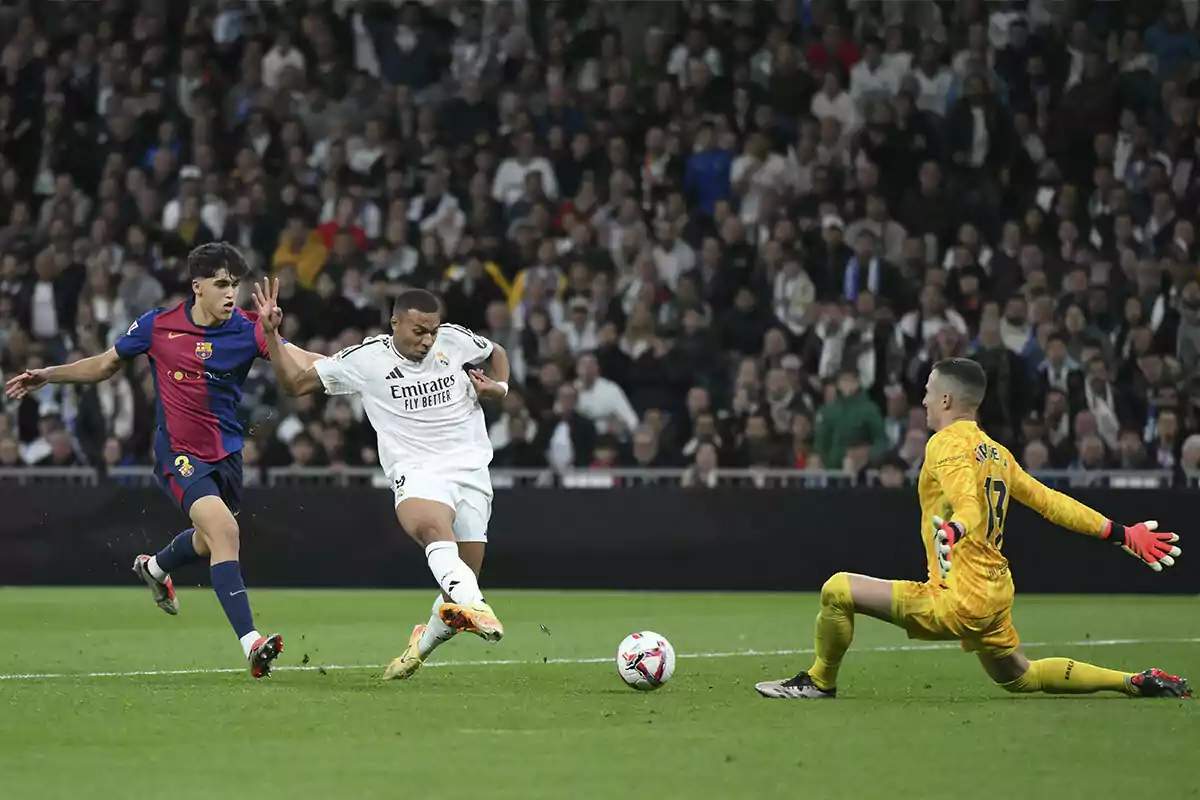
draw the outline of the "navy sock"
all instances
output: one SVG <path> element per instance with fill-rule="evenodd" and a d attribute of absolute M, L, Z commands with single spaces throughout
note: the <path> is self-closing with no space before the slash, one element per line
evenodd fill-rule
<path fill-rule="evenodd" d="M 199 561 L 203 558 L 196 553 L 193 542 L 194 528 L 189 528 L 176 536 L 170 543 L 157 553 L 155 557 L 160 568 L 168 574 L 183 566 Z"/>
<path fill-rule="evenodd" d="M 247 593 L 240 570 L 240 563 L 236 561 L 227 561 L 211 565 L 212 587 L 229 621 L 238 637 L 241 638 L 255 629 Z"/>

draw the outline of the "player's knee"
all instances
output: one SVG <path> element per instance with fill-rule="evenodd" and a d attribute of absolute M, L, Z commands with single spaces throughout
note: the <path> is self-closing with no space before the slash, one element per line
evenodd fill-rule
<path fill-rule="evenodd" d="M 237 521 L 231 515 L 226 519 L 222 519 L 212 522 L 204 528 L 205 536 L 211 549 L 219 549 L 224 551 L 237 549 L 239 545 L 240 531 Z"/>
<path fill-rule="evenodd" d="M 454 525 L 455 517 L 452 507 L 442 503 L 420 498 L 410 498 L 397 505 L 396 512 L 399 523 L 412 539 L 424 547 L 439 541 L 454 541 Z"/>
<path fill-rule="evenodd" d="M 997 684 L 1007 692 L 1015 694 L 1039 692 L 1042 688 L 1041 671 L 1031 664 L 1020 676 L 1012 680 Z"/>
<path fill-rule="evenodd" d="M 996 684 L 1001 688 L 1010 693 L 1015 694 L 1027 693 L 1037 691 L 1037 687 L 1031 681 L 1027 680 L 1027 674 L 1012 681 Z"/>
<path fill-rule="evenodd" d="M 825 607 L 837 607 L 849 609 L 853 607 L 853 600 L 850 588 L 849 573 L 841 572 L 829 578 L 821 588 L 820 597 L 820 604 Z"/>
<path fill-rule="evenodd" d="M 424 546 L 440 541 L 454 541 L 453 531 L 437 521 L 431 520 L 424 520 L 414 526 L 410 532 L 417 541 Z"/>

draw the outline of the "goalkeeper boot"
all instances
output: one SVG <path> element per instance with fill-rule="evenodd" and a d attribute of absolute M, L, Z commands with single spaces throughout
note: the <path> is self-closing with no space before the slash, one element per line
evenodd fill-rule
<path fill-rule="evenodd" d="M 401 655 L 390 662 L 383 675 L 383 680 L 406 679 L 412 677 L 423 664 L 423 658 L 420 653 L 419 644 L 427 626 L 423 623 L 414 627 L 406 648 Z"/>
<path fill-rule="evenodd" d="M 831 699 L 836 697 L 836 689 L 824 690 L 816 686 L 807 672 L 802 672 L 790 679 L 762 682 L 755 685 L 756 692 L 765 697 L 775 699 Z"/>
<path fill-rule="evenodd" d="M 161 582 L 157 580 L 149 570 L 148 565 L 151 557 L 144 554 L 136 557 L 132 570 L 148 587 L 157 606 L 165 612 L 171 615 L 177 615 L 179 611 L 179 605 L 173 585 L 173 581 L 169 575 Z"/>
<path fill-rule="evenodd" d="M 449 627 L 457 633 L 473 633 L 490 642 L 498 642 L 504 636 L 504 628 L 488 604 L 481 602 L 464 605 L 449 603 L 442 604 L 439 609 L 439 617 Z"/>
<path fill-rule="evenodd" d="M 253 677 L 259 679 L 270 674 L 273 661 L 283 652 L 283 643 L 282 636 L 278 634 L 271 635 L 257 639 L 252 646 L 248 658 Z"/>
<path fill-rule="evenodd" d="M 1186 679 L 1178 676 L 1171 675 L 1160 669 L 1150 669 L 1130 677 L 1130 682 L 1139 692 L 1140 697 L 1191 698 L 1190 685 Z"/>

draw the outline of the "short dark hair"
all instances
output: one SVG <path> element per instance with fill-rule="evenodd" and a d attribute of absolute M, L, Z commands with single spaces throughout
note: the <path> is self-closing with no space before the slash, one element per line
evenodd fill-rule
<path fill-rule="evenodd" d="M 396 297 L 393 308 L 393 314 L 398 317 L 411 310 L 423 313 L 442 313 L 442 305 L 438 297 L 429 291 L 422 289 L 410 289 L 403 292 Z"/>
<path fill-rule="evenodd" d="M 960 388 L 959 397 L 967 405 L 976 408 L 981 404 L 986 393 L 987 385 L 987 378 L 983 367 L 976 361 L 966 358 L 946 358 L 938 361 L 933 368 L 941 378 L 946 378 L 956 383 Z"/>
<path fill-rule="evenodd" d="M 215 277 L 221 270 L 226 270 L 234 281 L 244 279 L 251 271 L 245 258 L 237 248 L 225 242 L 215 242 L 198 246 L 189 253 L 187 261 L 190 278 L 194 280 L 202 280 Z"/>

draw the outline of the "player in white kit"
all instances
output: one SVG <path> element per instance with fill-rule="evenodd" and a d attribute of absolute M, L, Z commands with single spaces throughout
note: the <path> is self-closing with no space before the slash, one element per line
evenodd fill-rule
<path fill-rule="evenodd" d="M 503 398 L 508 392 L 509 362 L 504 348 L 459 326 L 441 322 L 441 302 L 426 290 L 411 290 L 397 296 L 391 320 L 392 334 L 376 336 L 311 365 L 290 357 L 277 330 L 283 313 L 278 306 L 278 281 L 255 287 L 254 296 L 277 377 L 283 389 L 293 396 L 324 391 L 331 395 L 357 394 L 377 435 L 380 463 L 393 486 L 397 519 L 405 531 L 424 547 L 429 566 L 441 589 L 428 623 L 415 626 L 404 653 L 388 665 L 384 680 L 411 677 L 434 649 L 460 632 L 472 632 L 489 641 L 499 641 L 504 629 L 482 594 L 477 579 L 482 566 L 493 495 L 488 469 L 493 453 L 479 401 Z"/>

